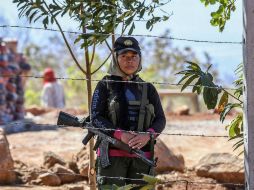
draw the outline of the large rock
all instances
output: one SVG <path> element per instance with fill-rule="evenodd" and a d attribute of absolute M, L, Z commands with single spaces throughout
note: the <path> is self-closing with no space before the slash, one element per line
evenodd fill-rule
<path fill-rule="evenodd" d="M 9 146 L 9 144 L 4 133 L 4 130 L 0 128 L 0 184 L 11 184 L 15 183 L 17 178 L 16 173 L 12 170 L 14 170 L 14 163 L 10 153 Z"/>
<path fill-rule="evenodd" d="M 70 161 L 66 163 L 66 166 L 67 168 L 72 170 L 73 172 L 78 173 L 79 173 L 79 170 L 76 162 L 72 161 Z"/>
<path fill-rule="evenodd" d="M 44 161 L 43 165 L 47 168 L 51 168 L 52 167 L 56 164 L 64 165 L 66 164 L 64 160 L 60 157 L 54 153 L 50 151 L 49 152 L 45 152 L 44 155 Z"/>
<path fill-rule="evenodd" d="M 158 173 L 175 170 L 178 171 L 183 172 L 185 167 L 184 163 L 184 159 L 182 155 L 176 155 L 159 139 L 157 139 L 157 142 L 155 146 L 155 157 L 158 157 L 157 166 L 154 170 Z"/>
<path fill-rule="evenodd" d="M 155 157 L 158 157 L 157 167 L 155 169 L 157 173 L 161 173 L 163 172 L 175 170 L 178 171 L 183 172 L 185 167 L 184 162 L 183 156 L 181 155 L 176 155 L 170 150 L 167 147 L 160 139 L 157 139 L 157 142 L 155 146 Z M 87 177 L 88 177 L 89 163 L 89 156 L 88 149 L 87 147 L 83 147 L 77 154 L 76 156 L 76 160 L 79 170 L 80 175 Z"/>
<path fill-rule="evenodd" d="M 61 165 L 57 164 L 55 164 L 55 166 L 53 168 L 53 172 L 58 175 L 60 179 L 62 184 L 75 182 L 78 181 L 85 179 L 81 176 L 82 175 L 76 174 L 71 170 Z"/>
<path fill-rule="evenodd" d="M 76 161 L 79 171 L 80 175 L 85 176 L 83 177 L 88 177 L 89 163 L 89 154 L 88 149 L 85 145 L 77 154 L 76 157 Z"/>
<path fill-rule="evenodd" d="M 209 177 L 215 179 L 220 182 L 227 183 L 239 183 L 243 184 L 244 182 L 244 167 L 243 160 L 235 156 L 228 153 L 213 153 L 207 155 L 203 157 L 195 167 L 197 175 L 203 177 Z"/>
<path fill-rule="evenodd" d="M 18 182 L 21 183 L 26 184 L 30 184 L 33 180 L 33 182 L 37 179 L 40 174 L 44 172 L 45 174 L 45 169 L 43 172 L 42 168 L 38 168 L 29 166 L 23 162 L 19 160 L 15 160 L 14 162 L 14 166 L 17 172 L 17 175 L 20 181 Z"/>
<path fill-rule="evenodd" d="M 52 173 L 44 173 L 40 175 L 39 175 L 38 179 L 39 179 L 40 184 L 50 186 L 59 186 L 61 184 L 61 180 L 60 179 L 56 174 Z"/>
<path fill-rule="evenodd" d="M 27 171 L 29 172 L 24 172 L 22 176 L 22 182 L 25 183 L 29 183 L 34 180 L 36 180 L 39 176 L 40 172 L 39 170 L 34 168 L 35 169 L 29 170 Z"/>

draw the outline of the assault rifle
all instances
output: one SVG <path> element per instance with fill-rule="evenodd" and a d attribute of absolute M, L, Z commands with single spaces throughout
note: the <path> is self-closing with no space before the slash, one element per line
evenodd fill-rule
<path fill-rule="evenodd" d="M 144 152 L 138 149 L 133 149 L 126 144 L 121 141 L 111 137 L 101 130 L 97 128 L 96 128 L 86 119 L 81 119 L 81 120 L 77 117 L 67 113 L 60 111 L 58 118 L 57 124 L 59 127 L 66 126 L 70 126 L 83 128 L 88 130 L 88 134 L 85 137 L 82 142 L 85 146 L 94 135 L 98 135 L 102 140 L 101 145 L 109 143 L 113 145 L 114 147 L 134 154 L 143 161 L 147 164 L 152 167 L 156 167 L 156 163 L 146 158 Z M 110 165 L 108 157 L 109 156 L 104 154 L 108 154 L 108 145 L 106 148 L 107 150 L 101 150 L 100 148 L 101 155 L 106 156 L 106 159 L 102 165 L 106 164 L 105 165 L 105 166 Z"/>

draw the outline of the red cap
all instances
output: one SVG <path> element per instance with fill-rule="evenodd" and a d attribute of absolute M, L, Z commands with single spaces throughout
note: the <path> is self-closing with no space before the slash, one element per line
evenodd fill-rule
<path fill-rule="evenodd" d="M 46 68 L 44 71 L 44 83 L 53 82 L 57 81 L 56 80 L 54 71 L 50 68 Z"/>

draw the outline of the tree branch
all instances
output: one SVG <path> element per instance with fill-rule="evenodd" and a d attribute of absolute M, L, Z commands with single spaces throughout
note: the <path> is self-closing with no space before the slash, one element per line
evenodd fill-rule
<path fill-rule="evenodd" d="M 95 50 L 96 44 L 94 42 L 93 48 L 92 55 L 89 65 L 92 65 L 94 58 L 95 54 Z M 92 74 L 93 74 L 93 73 L 92 72 Z"/>
<path fill-rule="evenodd" d="M 81 66 L 77 60 L 68 42 L 62 29 L 59 23 L 55 17 L 54 17 L 45 1 L 43 0 L 43 2 L 51 15 L 56 23 L 64 40 L 65 43 L 74 61 L 80 70 L 85 74 L 86 74 L 86 72 Z"/>
<path fill-rule="evenodd" d="M 107 61 L 110 57 L 111 56 L 111 52 L 106 59 L 104 61 L 97 69 L 92 72 L 91 71 L 91 75 L 92 75 L 98 71 Z"/>
<path fill-rule="evenodd" d="M 242 104 L 243 104 L 243 101 L 242 101 L 238 98 L 224 89 L 222 88 L 223 91 L 227 93 L 228 93 L 228 95 L 232 97 L 238 101 Z"/>
<path fill-rule="evenodd" d="M 108 43 L 106 39 L 105 42 L 110 51 L 112 55 L 112 57 L 115 62 L 116 64 L 117 62 L 114 52 L 113 51 L 113 50 Z"/>

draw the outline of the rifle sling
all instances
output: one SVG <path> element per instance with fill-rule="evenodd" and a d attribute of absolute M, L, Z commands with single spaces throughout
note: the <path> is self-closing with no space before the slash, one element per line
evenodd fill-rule
<path fill-rule="evenodd" d="M 142 87 L 142 96 L 140 108 L 138 120 L 138 131 L 142 132 L 143 130 L 144 123 L 145 113 L 145 105 L 147 102 L 147 83 L 144 83 Z"/>

